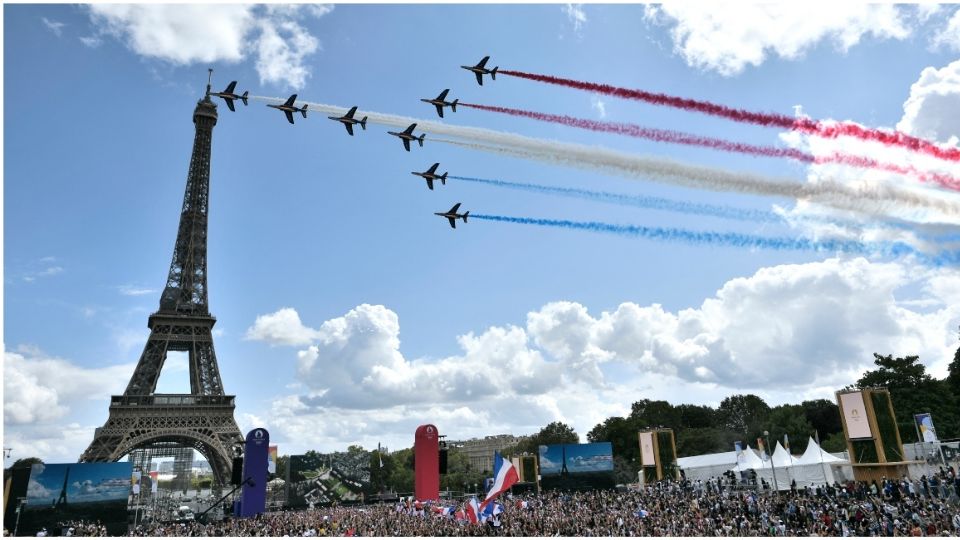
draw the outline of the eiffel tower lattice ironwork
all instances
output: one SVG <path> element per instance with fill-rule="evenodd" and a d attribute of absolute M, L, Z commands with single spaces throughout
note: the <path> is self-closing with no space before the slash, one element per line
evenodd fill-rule
<path fill-rule="evenodd" d="M 96 430 L 93 440 L 80 458 L 81 462 L 117 461 L 135 449 L 148 449 L 173 443 L 198 450 L 210 463 L 217 484 L 222 486 L 229 482 L 234 454 L 244 441 L 234 418 L 234 396 L 225 395 L 213 346 L 212 329 L 216 320 L 208 311 L 207 282 L 207 232 L 212 131 L 217 121 L 216 105 L 210 100 L 208 83 L 206 97 L 199 101 L 194 111 L 195 136 L 176 242 L 166 284 L 160 299 L 159 309 L 148 318 L 151 332 L 134 372 L 122 396 L 112 396 L 108 418 L 104 426 Z M 190 394 L 155 394 L 157 383 L 168 351 L 186 351 L 189 357 Z"/>

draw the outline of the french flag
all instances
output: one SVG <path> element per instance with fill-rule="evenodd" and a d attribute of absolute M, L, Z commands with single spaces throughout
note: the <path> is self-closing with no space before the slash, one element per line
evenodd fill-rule
<path fill-rule="evenodd" d="M 481 508 L 485 507 L 498 496 L 502 493 L 506 491 L 519 480 L 518 473 L 511 462 L 503 459 L 499 452 L 495 452 L 494 469 L 494 482 L 482 503 Z"/>
<path fill-rule="evenodd" d="M 466 504 L 466 515 L 469 522 L 475 524 L 479 522 L 479 516 L 480 512 L 478 502 L 476 497 L 472 497 L 470 501 Z"/>

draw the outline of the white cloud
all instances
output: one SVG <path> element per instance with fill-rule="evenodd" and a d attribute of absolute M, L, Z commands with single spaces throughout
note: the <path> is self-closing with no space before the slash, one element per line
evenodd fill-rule
<path fill-rule="evenodd" d="M 84 46 L 90 48 L 94 48 L 99 47 L 102 43 L 102 39 L 94 34 L 90 36 L 82 36 L 78 38 Z"/>
<path fill-rule="evenodd" d="M 54 21 L 50 20 L 45 17 L 41 17 L 42 23 L 55 34 L 58 38 L 61 37 L 63 28 L 66 24 L 58 21 Z"/>
<path fill-rule="evenodd" d="M 140 287 L 132 285 L 122 285 L 118 287 L 118 291 L 123 295 L 128 296 L 141 296 L 155 293 L 158 290 L 144 287 Z"/>
<path fill-rule="evenodd" d="M 261 35 L 257 43 L 258 58 L 255 64 L 262 83 L 285 83 L 294 88 L 303 88 L 310 71 L 303 65 L 305 57 L 317 51 L 319 47 L 319 41 L 312 36 L 297 22 L 290 20 L 278 22 L 270 20 L 262 20 L 259 25 L 261 30 Z"/>
<path fill-rule="evenodd" d="M 942 47 L 955 52 L 960 52 L 960 8 L 954 12 L 953 16 L 949 19 L 944 27 L 933 35 L 931 39 L 931 44 L 933 48 L 938 49 Z"/>
<path fill-rule="evenodd" d="M 258 316 L 253 325 L 246 332 L 244 339 L 265 341 L 273 345 L 305 345 L 310 343 L 320 335 L 320 333 L 303 325 L 296 310 L 292 308 L 282 308 L 275 313 Z"/>
<path fill-rule="evenodd" d="M 696 308 L 668 311 L 658 304 L 644 305 L 628 302 L 593 317 L 582 304 L 561 301 L 549 303 L 527 315 L 526 327 L 497 326 L 458 337 L 461 353 L 436 359 L 406 359 L 400 350 L 400 318 L 385 306 L 360 305 L 343 316 L 323 322 L 313 344 L 298 351 L 297 395 L 275 396 L 265 413 L 240 415 L 246 425 L 267 425 L 272 439 L 292 449 L 341 449 L 350 444 L 408 447 L 416 426 L 429 422 L 454 439 L 498 433 L 528 434 L 557 419 L 573 426 L 583 436 L 606 417 L 627 414 L 631 403 L 643 397 L 714 405 L 733 393 L 754 392 L 773 404 L 816 398 L 832 399 L 832 391 L 855 381 L 864 370 L 872 367 L 873 353 L 901 355 L 918 354 L 935 376 L 942 377 L 956 347 L 955 329 L 960 323 L 960 273 L 952 269 L 930 269 L 902 263 L 873 263 L 861 257 L 765 268 L 751 276 L 732 279 Z"/>
<path fill-rule="evenodd" d="M 587 21 L 587 17 L 585 12 L 583 9 L 583 4 L 575 3 L 567 3 L 561 8 L 573 25 L 575 33 L 579 33 L 582 27 Z"/>
<path fill-rule="evenodd" d="M 80 39 L 87 47 L 99 46 L 99 35 L 109 35 L 121 40 L 136 54 L 181 66 L 219 61 L 238 62 L 246 60 L 249 51 L 253 51 L 261 83 L 274 83 L 299 89 L 303 87 L 310 72 L 305 63 L 305 58 L 319 49 L 319 42 L 297 21 L 306 17 L 320 17 L 332 11 L 333 5 L 270 5 L 264 6 L 219 4 L 215 5 L 115 4 L 94 4 L 90 8 L 97 35 Z"/>
<path fill-rule="evenodd" d="M 597 112 L 600 118 L 602 119 L 606 117 L 606 112 L 605 103 L 599 96 L 595 95 L 591 97 L 591 105 Z"/>
<path fill-rule="evenodd" d="M 114 394 L 122 391 L 133 370 L 133 364 L 124 364 L 98 368 L 86 368 L 56 357 L 50 357 L 34 347 L 20 347 L 17 352 L 4 352 L 4 423 L 21 424 L 50 421 L 61 417 L 71 411 L 71 403 L 83 400 L 103 400 Z"/>
<path fill-rule="evenodd" d="M 919 79 L 910 87 L 910 94 L 903 106 L 904 114 L 901 120 L 897 125 L 897 129 L 918 137 L 955 145 L 960 137 L 960 59 L 942 68 L 927 67 L 921 73 Z M 960 33 L 960 11 L 951 21 L 956 20 Z"/>
<path fill-rule="evenodd" d="M 796 59 L 823 39 L 832 40 L 841 51 L 846 52 L 866 35 L 881 39 L 906 39 L 913 31 L 904 20 L 904 16 L 899 7 L 887 4 L 834 3 L 826 10 L 823 5 L 797 2 L 748 5 L 721 3 L 672 3 L 645 7 L 645 18 L 656 23 L 674 25 L 671 32 L 675 50 L 681 54 L 689 65 L 731 76 L 742 72 L 748 65 L 760 66 L 771 52 L 785 59 Z"/>

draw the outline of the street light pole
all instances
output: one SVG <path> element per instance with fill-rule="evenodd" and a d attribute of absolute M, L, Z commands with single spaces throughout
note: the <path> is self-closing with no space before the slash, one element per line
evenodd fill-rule
<path fill-rule="evenodd" d="M 772 458 L 773 454 L 770 448 L 769 437 L 769 431 L 763 431 L 765 441 L 767 446 L 772 475 L 773 475 L 773 480 L 774 486 L 776 491 L 779 492 L 778 484 L 777 480 L 774 466 Z"/>

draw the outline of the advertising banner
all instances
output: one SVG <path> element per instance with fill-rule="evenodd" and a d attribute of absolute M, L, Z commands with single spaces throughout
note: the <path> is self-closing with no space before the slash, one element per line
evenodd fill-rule
<path fill-rule="evenodd" d="M 416 499 L 422 501 L 439 499 L 439 440 L 436 426 L 429 424 L 418 426 L 415 435 L 414 453 L 415 465 L 415 477 L 414 490 Z"/>
<path fill-rule="evenodd" d="M 156 494 L 158 489 L 159 475 L 159 471 L 151 471 L 149 474 L 152 481 L 151 492 Z"/>
<path fill-rule="evenodd" d="M 653 449 L 653 432 L 641 432 L 639 436 L 641 455 L 641 466 L 656 466 L 654 447 Z"/>
<path fill-rule="evenodd" d="M 873 436 L 865 406 L 862 392 L 853 392 L 851 393 L 840 394 L 841 409 L 847 428 L 849 439 L 871 438 Z"/>
<path fill-rule="evenodd" d="M 937 442 L 938 440 L 934 425 L 933 426 L 932 417 L 930 413 L 914 414 L 915 421 L 920 434 L 921 442 Z"/>
<path fill-rule="evenodd" d="M 257 428 L 252 430 L 247 434 L 245 443 L 242 479 L 244 483 L 242 489 L 240 512 L 240 517 L 253 517 L 265 511 L 266 501 L 267 468 L 269 440 L 269 434 L 267 430 L 262 428 Z"/>
<path fill-rule="evenodd" d="M 272 445 L 269 447 L 268 458 L 268 474 L 276 474 L 276 466 L 278 454 L 278 445 Z"/>
<path fill-rule="evenodd" d="M 347 452 L 339 452 L 324 454 L 313 452 L 303 455 L 293 455 L 289 457 L 287 468 L 287 505 L 294 508 L 300 508 L 312 506 L 328 506 L 333 504 L 363 501 L 363 494 L 371 489 L 371 478 L 370 474 L 371 452 L 352 449 Z"/>

